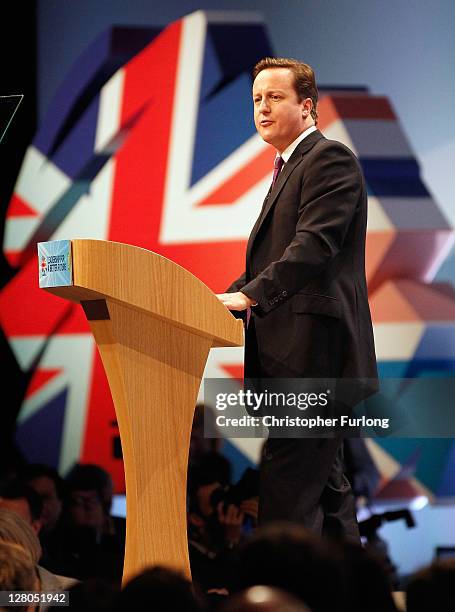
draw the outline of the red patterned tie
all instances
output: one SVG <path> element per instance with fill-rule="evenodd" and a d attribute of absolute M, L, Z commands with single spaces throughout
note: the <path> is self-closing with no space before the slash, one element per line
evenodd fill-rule
<path fill-rule="evenodd" d="M 275 158 L 274 164 L 274 168 L 272 184 L 271 188 L 272 190 L 274 186 L 278 176 L 284 164 L 284 159 L 280 156 L 279 156 Z"/>

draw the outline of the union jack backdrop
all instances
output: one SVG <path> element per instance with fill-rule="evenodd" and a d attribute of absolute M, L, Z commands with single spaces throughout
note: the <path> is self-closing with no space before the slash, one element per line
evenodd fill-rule
<path fill-rule="evenodd" d="M 250 68 L 261 58 L 273 54 L 262 20 L 250 13 L 215 13 L 198 11 L 163 28 L 112 28 L 87 47 L 62 84 L 25 156 L 7 212 L 3 252 L 17 272 L 0 294 L 0 320 L 21 370 L 33 373 L 17 422 L 17 440 L 29 460 L 45 462 L 65 473 L 76 461 L 100 463 L 113 474 L 117 491 L 124 491 L 123 470 L 114 411 L 101 361 L 81 308 L 38 289 L 36 242 L 77 238 L 107 239 L 132 244 L 155 251 L 187 268 L 216 292 L 222 292 L 243 270 L 246 241 L 270 182 L 275 152 L 255 132 L 252 116 Z M 417 163 L 388 98 L 371 95 L 366 88 L 321 87 L 318 125 L 327 136 L 343 141 L 359 156 L 369 189 L 367 272 L 381 372 L 397 377 L 453 372 L 455 361 L 455 294 L 452 287 L 430 282 L 453 242 L 453 231 L 423 182 Z M 429 497 L 455 494 L 455 447 L 450 440 L 380 442 L 371 447 L 383 469 L 384 486 L 390 486 L 403 465 L 415 456 L 417 446 L 424 461 L 438 452 L 439 462 L 433 471 L 415 469 L 403 480 L 412 495 L 424 491 Z M 206 368 L 206 376 L 242 376 L 242 349 L 213 349 Z M 238 467 L 257 458 L 258 441 L 236 439 L 225 446 Z"/>

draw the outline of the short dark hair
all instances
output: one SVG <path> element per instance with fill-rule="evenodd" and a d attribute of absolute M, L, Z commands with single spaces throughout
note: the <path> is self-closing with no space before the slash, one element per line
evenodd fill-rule
<path fill-rule="evenodd" d="M 261 71 L 268 69 L 283 68 L 289 69 L 294 74 L 294 85 L 299 101 L 309 97 L 312 101 L 312 107 L 311 114 L 316 124 L 318 117 L 317 109 L 318 95 L 318 90 L 316 84 L 314 71 L 309 65 L 292 58 L 265 57 L 258 62 L 254 67 L 252 72 L 253 82 Z"/>
<path fill-rule="evenodd" d="M 0 496 L 6 499 L 13 500 L 25 498 L 28 504 L 32 520 L 39 520 L 41 517 L 43 508 L 43 504 L 40 496 L 31 486 L 19 479 L 16 479 L 7 483 L 0 488 Z"/>
<path fill-rule="evenodd" d="M 122 590 L 118 599 L 118 609 L 141 609 L 145 601 L 151 602 L 153 609 L 159 610 L 172 609 L 190 612 L 196 612 L 201 609 L 191 583 L 181 574 L 172 569 L 160 566 L 146 568 L 127 583 Z"/>
<path fill-rule="evenodd" d="M 103 506 L 105 512 L 109 515 L 110 509 L 111 499 L 107 499 L 106 491 L 112 487 L 112 477 L 105 469 L 100 466 L 93 464 L 76 464 L 68 474 L 65 481 L 66 486 L 69 493 L 79 490 L 84 491 L 92 490 L 96 491 L 98 497 Z"/>
<path fill-rule="evenodd" d="M 55 486 L 56 492 L 61 501 L 65 495 L 65 484 L 62 478 L 59 474 L 56 469 L 47 465 L 38 463 L 25 465 L 20 471 L 20 477 L 24 482 L 29 483 L 41 477 L 45 477 L 53 481 Z"/>
<path fill-rule="evenodd" d="M 305 602 L 311 610 L 333 610 L 343 608 L 344 600 L 342 566 L 339 557 L 331 547 L 301 525 L 288 522 L 273 522 L 257 529 L 253 535 L 241 545 L 238 551 L 238 562 L 235 588 L 241 590 L 256 585 L 261 585 L 279 588 L 291 594 Z M 330 583 L 331 589 L 324 588 L 324 584 Z"/>
<path fill-rule="evenodd" d="M 419 612 L 425 610 L 432 609 L 444 612 L 448 612 L 454 609 L 455 603 L 455 595 L 453 586 L 455 578 L 455 558 L 437 559 L 430 565 L 420 570 L 411 577 L 406 588 L 406 609 L 410 612 Z"/>

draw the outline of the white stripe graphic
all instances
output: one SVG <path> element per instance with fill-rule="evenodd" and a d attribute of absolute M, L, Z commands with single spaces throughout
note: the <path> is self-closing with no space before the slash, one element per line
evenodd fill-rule
<path fill-rule="evenodd" d="M 123 69 L 119 69 L 101 89 L 97 124 L 94 149 L 96 153 L 114 153 L 116 149 L 116 139 L 118 135 L 121 117 L 125 72 Z"/>
<path fill-rule="evenodd" d="M 397 360 L 410 360 L 414 354 L 425 330 L 425 324 L 421 322 L 391 322 L 387 323 L 374 323 L 374 334 L 376 353 L 378 361 Z"/>
<path fill-rule="evenodd" d="M 160 236 L 160 243 L 209 242 L 223 240 L 247 238 L 258 214 L 264 197 L 270 183 L 270 176 L 260 181 L 238 199 L 235 203 L 228 206 L 205 205 L 198 208 L 197 203 L 207 196 L 219 185 L 228 179 L 246 163 L 269 146 L 256 135 L 251 138 L 192 187 L 190 187 L 191 172 L 198 112 L 201 81 L 207 25 L 207 15 L 200 11 L 183 19 L 182 38 L 180 49 L 173 117 Z"/>
<path fill-rule="evenodd" d="M 71 179 L 54 164 L 50 161 L 34 146 L 30 145 L 25 155 L 24 159 L 15 189 L 16 194 L 38 212 L 42 214 L 46 213 L 51 207 L 66 191 L 72 183 Z"/>
<path fill-rule="evenodd" d="M 72 239 L 83 237 L 85 239 L 108 239 L 108 234 L 116 164 L 116 158 L 110 158 L 90 184 L 90 189 L 89 193 L 81 197 L 56 230 L 49 240 Z"/>
<path fill-rule="evenodd" d="M 29 418 L 38 413 L 45 403 L 49 401 L 67 386 L 68 392 L 64 417 L 59 470 L 65 472 L 76 462 L 80 459 L 88 405 L 89 384 L 93 365 L 94 347 L 94 338 L 89 334 L 53 335 L 39 363 L 39 369 L 62 369 L 62 373 L 52 380 L 39 391 L 23 402 L 18 418 L 18 424 L 24 424 Z"/>

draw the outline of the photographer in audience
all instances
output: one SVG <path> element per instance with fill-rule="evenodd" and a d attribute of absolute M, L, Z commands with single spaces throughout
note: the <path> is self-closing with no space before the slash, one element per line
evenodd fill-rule
<path fill-rule="evenodd" d="M 200 458 L 199 464 L 190 472 L 188 492 L 189 509 L 188 514 L 188 532 L 190 559 L 193 577 L 204 589 L 217 588 L 224 588 L 229 584 L 232 571 L 232 552 L 244 536 L 246 519 L 253 522 L 257 521 L 257 495 L 258 479 L 256 470 L 249 470 L 236 485 L 231 485 L 230 466 L 229 461 L 217 452 L 209 452 Z"/>

